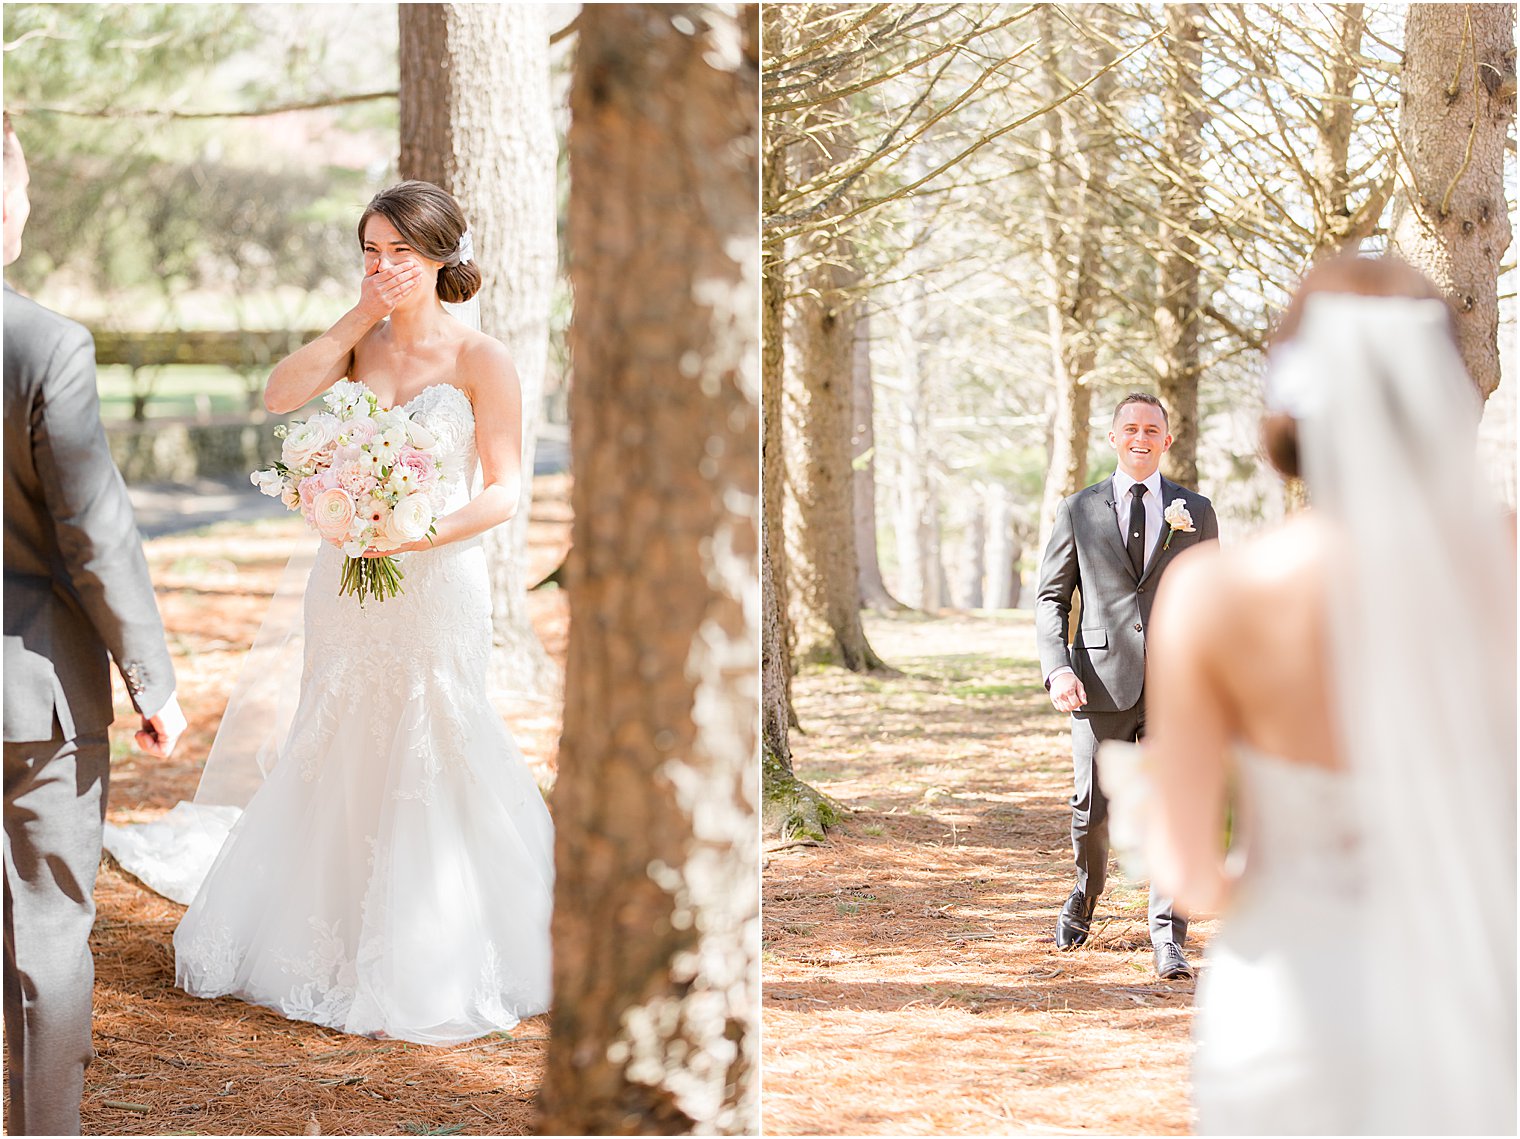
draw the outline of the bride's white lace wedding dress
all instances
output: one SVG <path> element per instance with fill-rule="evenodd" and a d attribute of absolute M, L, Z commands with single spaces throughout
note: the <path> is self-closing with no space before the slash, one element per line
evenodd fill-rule
<path fill-rule="evenodd" d="M 479 538 L 402 556 L 404 594 L 364 605 L 337 593 L 343 554 L 324 542 L 306 588 L 304 664 L 298 708 L 274 766 L 231 830 L 174 936 L 177 983 L 189 993 L 209 998 L 229 995 L 341 1031 L 434 1044 L 455 1043 L 500 1030 L 546 1008 L 549 1000 L 549 925 L 552 890 L 552 824 L 535 782 L 487 699 L 490 603 L 485 554 Z M 445 513 L 466 502 L 476 462 L 473 408 L 463 390 L 443 383 L 425 389 L 405 407 L 437 436 L 446 465 L 457 476 Z"/>

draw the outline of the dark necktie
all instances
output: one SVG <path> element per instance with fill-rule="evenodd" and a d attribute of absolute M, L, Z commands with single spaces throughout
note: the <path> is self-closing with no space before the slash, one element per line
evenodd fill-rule
<path fill-rule="evenodd" d="M 1145 528 L 1145 512 L 1142 500 L 1147 487 L 1142 483 L 1135 483 L 1131 489 L 1132 502 L 1130 510 L 1126 546 L 1131 562 L 1137 577 L 1142 576 L 1145 562 L 1144 540 Z"/>

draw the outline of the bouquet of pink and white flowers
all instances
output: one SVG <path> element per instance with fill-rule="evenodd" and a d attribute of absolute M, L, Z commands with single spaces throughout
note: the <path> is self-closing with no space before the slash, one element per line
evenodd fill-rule
<path fill-rule="evenodd" d="M 275 429 L 275 436 L 283 440 L 281 460 L 252 474 L 251 481 L 266 495 L 280 498 L 289 509 L 298 510 L 323 539 L 339 547 L 347 555 L 338 592 L 383 600 L 401 592 L 403 575 L 394 557 L 363 557 L 369 547 L 392 548 L 434 536 L 446 477 L 437 455 L 437 441 L 427 429 L 400 409 L 381 409 L 376 395 L 359 382 L 339 381 L 322 397 L 327 410 Z"/>

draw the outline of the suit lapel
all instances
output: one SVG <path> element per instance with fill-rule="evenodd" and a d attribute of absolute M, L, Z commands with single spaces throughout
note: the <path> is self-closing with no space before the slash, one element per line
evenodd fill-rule
<path fill-rule="evenodd" d="M 1110 478 L 1092 486 L 1089 496 L 1089 521 L 1102 532 L 1105 542 L 1114 558 L 1132 578 L 1136 575 L 1128 553 L 1121 539 L 1117 516 L 1113 502 L 1113 482 Z"/>
<path fill-rule="evenodd" d="M 1175 498 L 1184 497 L 1180 486 L 1162 477 L 1160 484 L 1163 520 L 1140 582 L 1142 585 L 1158 571 L 1163 558 L 1170 557 L 1173 552 L 1167 547 L 1166 536 L 1171 531 L 1164 518 L 1165 509 Z"/>

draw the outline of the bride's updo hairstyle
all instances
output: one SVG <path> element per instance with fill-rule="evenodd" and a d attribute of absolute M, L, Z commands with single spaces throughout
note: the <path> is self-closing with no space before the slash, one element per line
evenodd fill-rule
<path fill-rule="evenodd" d="M 1307 299 L 1316 293 L 1331 292 L 1373 296 L 1444 300 L 1440 290 L 1426 277 L 1407 263 L 1392 256 L 1375 257 L 1343 254 L 1317 264 L 1305 275 L 1271 335 L 1270 342 L 1275 346 L 1291 340 L 1297 332 Z M 1269 411 L 1262 422 L 1263 447 L 1271 464 L 1286 477 L 1301 477 L 1297 421 L 1286 413 Z"/>
<path fill-rule="evenodd" d="M 413 249 L 431 260 L 443 263 L 438 273 L 436 291 L 442 301 L 459 304 L 471 298 L 481 288 L 482 276 L 473 258 L 461 263 L 461 239 L 468 229 L 461 209 L 453 196 L 434 184 L 419 180 L 406 180 L 378 193 L 364 210 L 357 227 L 361 249 L 365 239 L 365 225 L 376 213 L 386 218 Z"/>

